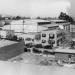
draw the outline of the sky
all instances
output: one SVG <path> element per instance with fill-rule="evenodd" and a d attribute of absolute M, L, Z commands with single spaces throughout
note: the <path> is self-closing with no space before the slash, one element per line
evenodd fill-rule
<path fill-rule="evenodd" d="M 57 17 L 60 13 L 61 12 L 65 12 L 71 15 L 73 14 L 74 16 L 74 5 L 75 7 L 74 3 L 75 1 L 73 0 L 0 0 L 0 14 L 14 15 L 29 16 L 35 17 L 38 16 L 49 17 L 47 16 L 52 17 Z"/>

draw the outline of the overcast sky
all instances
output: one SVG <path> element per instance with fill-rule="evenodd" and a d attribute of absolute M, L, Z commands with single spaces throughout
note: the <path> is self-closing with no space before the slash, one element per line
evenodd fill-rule
<path fill-rule="evenodd" d="M 57 17 L 61 11 L 64 12 L 72 14 L 75 16 L 74 13 L 74 8 L 75 4 L 74 3 L 75 1 L 73 0 L 0 0 L 0 13 L 5 14 L 19 15 L 32 16 L 44 16 Z"/>

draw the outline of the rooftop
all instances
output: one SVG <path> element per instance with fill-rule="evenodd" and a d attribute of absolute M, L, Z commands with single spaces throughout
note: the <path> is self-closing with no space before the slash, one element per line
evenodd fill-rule
<path fill-rule="evenodd" d="M 63 53 L 70 53 L 73 54 L 71 53 L 75 54 L 75 50 L 71 49 L 68 47 L 64 48 L 60 47 L 55 50 L 54 51 L 54 52 Z"/>
<path fill-rule="evenodd" d="M 65 22 L 65 20 L 63 20 L 57 19 L 59 20 L 56 19 L 54 20 L 49 20 L 52 22 Z"/>
<path fill-rule="evenodd" d="M 0 47 L 2 47 L 13 44 L 17 43 L 17 42 L 6 40 L 2 39 L 4 40 L 0 40 Z"/>
<path fill-rule="evenodd" d="M 7 25 L 3 27 L 3 29 L 12 30 L 14 30 L 14 32 L 22 32 L 26 33 L 31 32 L 39 32 L 43 30 L 47 29 L 47 27 L 39 26 L 38 26 L 34 24 L 35 25 L 23 25 L 25 26 L 21 25 Z"/>
<path fill-rule="evenodd" d="M 15 24 L 17 24 L 22 25 L 23 23 L 26 24 L 32 24 L 40 22 L 51 22 L 47 20 L 35 19 L 28 19 L 24 20 L 14 20 L 10 23 L 14 25 Z"/>
<path fill-rule="evenodd" d="M 49 24 L 47 25 L 43 25 L 43 27 L 48 27 L 46 28 L 53 27 L 60 26 L 57 24 Z"/>
<path fill-rule="evenodd" d="M 54 32 L 59 31 L 59 28 L 57 27 L 53 27 L 55 28 L 49 28 L 42 31 L 53 31 Z"/>

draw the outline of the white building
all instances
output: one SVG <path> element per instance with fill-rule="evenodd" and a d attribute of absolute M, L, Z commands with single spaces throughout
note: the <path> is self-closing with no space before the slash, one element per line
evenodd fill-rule
<path fill-rule="evenodd" d="M 66 30 L 66 31 L 70 32 L 70 25 L 72 25 L 68 22 L 64 20 L 51 20 L 51 23 L 55 24 L 53 23 L 58 24 L 58 26 L 62 29 Z"/>
<path fill-rule="evenodd" d="M 25 33 L 32 32 L 38 32 L 46 29 L 47 28 L 51 27 L 52 26 L 58 26 L 62 29 L 65 29 L 66 31 L 70 31 L 70 23 L 69 23 L 64 20 L 49 20 L 51 21 L 45 20 L 31 19 L 32 20 L 28 19 L 30 20 L 19 20 L 15 21 L 13 20 L 10 25 L 4 26 L 3 29 L 14 30 L 16 32 L 21 32 Z"/>
<path fill-rule="evenodd" d="M 0 34 L 1 38 L 5 38 L 10 35 L 13 37 L 14 35 L 14 31 L 12 30 L 0 30 Z"/>
<path fill-rule="evenodd" d="M 18 39 L 20 39 L 20 38 L 24 40 L 26 45 L 28 43 L 33 43 L 33 38 L 34 40 L 35 35 L 31 34 L 22 34 L 18 36 Z"/>
<path fill-rule="evenodd" d="M 14 30 L 15 33 L 24 33 L 35 32 L 39 32 L 46 29 L 46 27 L 38 26 L 38 22 L 37 24 L 38 21 L 41 22 L 39 21 L 45 22 L 47 21 L 42 20 L 25 20 L 23 24 L 23 20 L 19 20 L 17 21 L 12 21 L 10 25 L 7 25 L 3 27 L 3 29 L 12 30 Z"/>
<path fill-rule="evenodd" d="M 40 44 L 41 43 L 40 39 L 41 41 L 41 33 L 39 32 L 35 33 L 37 32 L 32 32 L 34 33 L 30 32 L 32 33 L 21 34 L 17 36 L 19 40 L 20 39 L 23 39 L 25 43 L 26 44 L 30 43 L 35 44 Z"/>
<path fill-rule="evenodd" d="M 42 45 L 44 45 L 45 46 L 50 44 L 50 42 L 53 42 L 53 46 L 55 47 L 61 45 L 64 39 L 63 32 L 60 30 L 56 29 L 52 30 L 49 29 L 42 31 L 41 36 L 41 41 Z"/>

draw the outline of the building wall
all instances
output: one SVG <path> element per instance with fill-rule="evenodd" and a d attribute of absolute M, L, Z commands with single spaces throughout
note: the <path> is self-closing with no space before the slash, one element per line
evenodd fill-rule
<path fill-rule="evenodd" d="M 57 46 L 61 45 L 65 39 L 65 37 L 63 31 L 60 30 L 56 32 L 56 42 Z"/>
<path fill-rule="evenodd" d="M 54 38 L 50 40 L 54 40 L 56 42 L 52 45 L 55 47 L 57 46 L 57 44 L 58 39 L 60 44 L 61 44 L 61 40 L 59 40 L 63 38 L 63 35 L 60 35 L 58 38 L 57 35 L 63 33 L 59 30 L 51 30 L 53 31 L 49 30 L 47 31 L 43 31 L 41 34 L 41 43 L 42 41 L 42 40 L 46 40 L 46 43 L 42 43 L 42 45 L 49 45 L 48 41 L 49 39 L 49 34 L 54 34 Z M 42 37 L 42 34 L 46 34 L 46 37 Z"/>
<path fill-rule="evenodd" d="M 65 30 L 69 32 L 70 32 L 70 24 L 64 24 L 66 25 L 62 25 L 64 26 L 64 30 Z"/>
<path fill-rule="evenodd" d="M 42 31 L 41 36 L 41 42 L 43 46 L 44 45 L 49 45 L 48 40 L 49 42 L 49 34 L 54 34 L 54 38 L 55 39 L 51 39 L 55 41 L 56 36 L 55 35 L 56 35 L 55 32 L 50 30 L 51 31 Z M 42 37 L 42 34 L 46 34 L 46 37 Z M 46 43 L 43 43 L 42 41 L 45 40 L 46 40 Z M 54 47 L 56 44 L 55 42 Z"/>
<path fill-rule="evenodd" d="M 1 30 L 0 33 L 1 38 L 5 38 L 10 35 L 13 37 L 14 35 L 14 31 L 12 30 Z"/>
<path fill-rule="evenodd" d="M 70 23 L 64 20 L 53 20 L 54 23 L 59 25 L 60 28 L 70 32 Z"/>
<path fill-rule="evenodd" d="M 75 38 L 75 25 L 70 25 L 70 30 L 72 38 Z"/>
<path fill-rule="evenodd" d="M 56 60 L 60 60 L 58 59 L 63 60 L 69 61 L 68 60 L 68 54 L 56 53 L 55 52 L 55 56 Z"/>
<path fill-rule="evenodd" d="M 20 38 L 24 39 L 25 44 L 31 43 L 34 44 L 41 44 L 41 40 L 40 42 L 41 38 L 41 33 L 26 33 L 28 34 L 24 34 L 18 35 L 18 40 Z M 26 40 L 29 39 L 31 40 Z"/>
<path fill-rule="evenodd" d="M 0 48 L 0 60 L 7 60 L 12 58 L 24 52 L 24 44 L 22 42 L 18 42 L 20 43 L 17 43 L 5 46 Z"/>
<path fill-rule="evenodd" d="M 75 32 L 75 25 L 71 24 L 70 27 L 70 32 Z"/>

